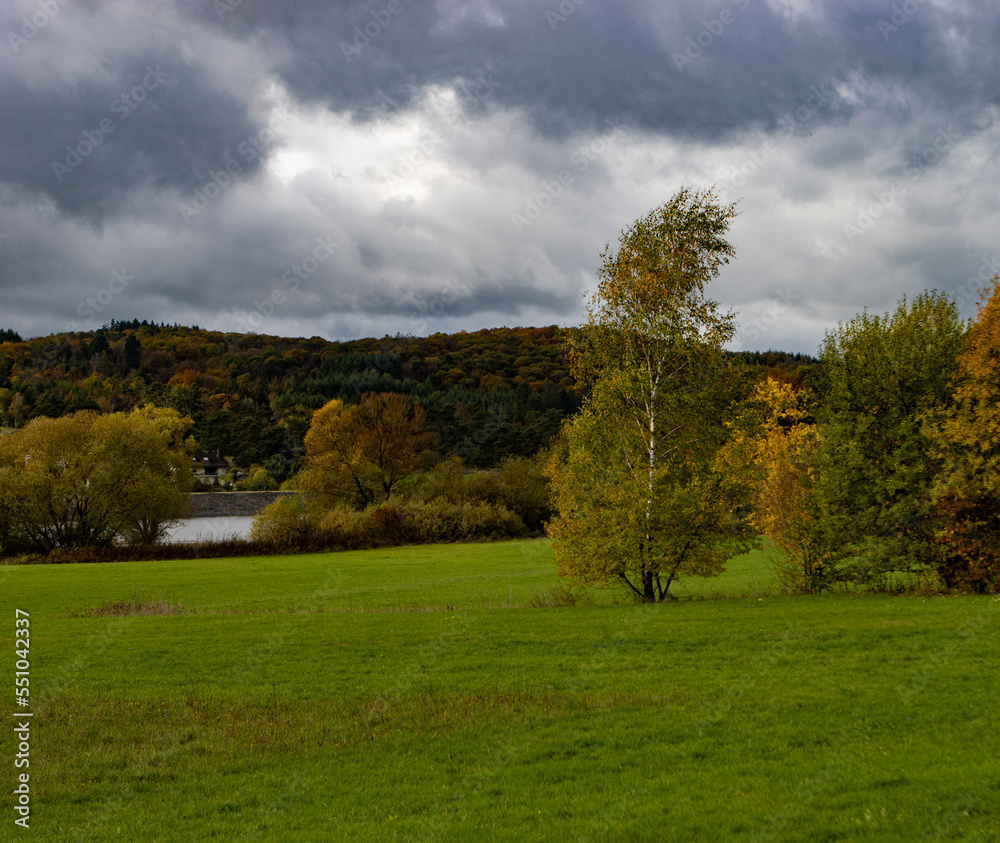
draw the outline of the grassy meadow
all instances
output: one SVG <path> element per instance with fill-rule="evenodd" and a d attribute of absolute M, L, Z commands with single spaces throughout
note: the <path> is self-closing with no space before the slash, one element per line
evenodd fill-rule
<path fill-rule="evenodd" d="M 285 557 L 0 568 L 0 599 L 13 641 L 15 608 L 31 612 L 32 831 L 19 829 L 6 809 L 0 840 L 373 840 L 803 840 L 1000 840 L 1000 599 L 994 597 L 780 596 L 770 556 L 761 551 L 735 561 L 721 578 L 679 582 L 679 601 L 659 606 L 630 605 L 619 591 L 567 592 L 555 575 L 546 541 L 429 546 Z M 13 788 L 13 735 L 3 730 L 4 790 Z M 11 645 L 3 675 L 15 672 Z"/>

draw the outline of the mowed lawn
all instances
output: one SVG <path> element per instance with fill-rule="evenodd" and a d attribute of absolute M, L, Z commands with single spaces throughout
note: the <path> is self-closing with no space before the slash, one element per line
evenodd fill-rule
<path fill-rule="evenodd" d="M 685 599 L 662 606 L 631 606 L 621 592 L 595 590 L 564 607 L 546 542 L 526 541 L 267 558 L 0 568 L 0 600 L 12 643 L 15 608 L 30 611 L 32 679 L 32 832 L 15 827 L 8 798 L 0 840 L 448 840 L 1000 840 L 1000 599 L 993 597 L 780 597 L 766 552 L 736 560 L 724 577 L 679 583 L 678 596 L 731 599 Z M 13 790 L 14 734 L 6 728 L 1 743 L 4 791 Z M 144 603 L 153 614 L 116 616 L 94 612 L 119 601 Z M 3 669 L 13 710 L 13 645 Z"/>

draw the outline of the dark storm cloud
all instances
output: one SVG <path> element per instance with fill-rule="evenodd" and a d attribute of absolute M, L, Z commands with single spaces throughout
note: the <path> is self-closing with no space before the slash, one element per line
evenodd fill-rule
<path fill-rule="evenodd" d="M 726 201 L 744 197 L 738 260 L 722 282 L 721 296 L 744 311 L 764 342 L 810 350 L 820 324 L 911 290 L 962 283 L 995 249 L 997 200 L 983 185 L 999 169 L 989 143 L 996 136 L 1000 79 L 993 52 L 1000 39 L 1000 11 L 987 2 L 730 0 L 660 4 L 635 0 L 368 2 L 221 0 L 8 0 L 0 11 L 0 318 L 29 334 L 137 316 L 245 329 L 252 314 L 271 332 L 317 323 L 329 331 L 427 330 L 510 322 L 576 320 L 602 244 L 684 181 L 722 184 Z M 291 290 L 282 280 L 325 236 L 342 246 Z M 455 92 L 460 112 L 445 121 L 432 97 L 441 89 Z M 617 139 L 580 168 L 573 156 L 609 134 Z M 539 219 L 511 224 L 533 206 Z M 879 214 L 870 227 L 857 228 L 872 208 Z M 891 195 L 894 179 L 907 189 Z"/>
<path fill-rule="evenodd" d="M 199 184 L 235 154 L 237 143 L 257 130 L 244 105 L 216 89 L 202 68 L 187 66 L 176 52 L 149 54 L 112 70 L 104 84 L 89 83 L 40 91 L 30 87 L 23 79 L 7 76 L 0 84 L 0 110 L 17 118 L 0 121 L 0 178 L 25 192 L 47 197 L 66 213 L 99 221 L 129 206 L 136 190 L 180 190 Z M 243 162 L 248 169 L 257 166 L 254 162 Z"/>
<path fill-rule="evenodd" d="M 218 50 L 233 42 L 261 44 L 260 64 L 278 75 L 296 96 L 365 119 L 413 106 L 426 86 L 459 82 L 469 108 L 518 108 L 527 113 L 538 131 L 559 137 L 616 122 L 661 134 L 711 141 L 742 129 L 776 130 L 780 120 L 823 92 L 813 126 L 826 121 L 848 121 L 855 109 L 871 103 L 870 91 L 853 103 L 834 93 L 830 83 L 858 74 L 912 92 L 912 97 L 878 102 L 897 123 L 909 122 L 915 105 L 942 110 L 972 132 L 982 109 L 1000 99 L 1000 70 L 992 59 L 1000 17 L 984 5 L 951 12 L 913 0 L 913 14 L 839 0 L 810 6 L 810 13 L 784 15 L 757 0 L 736 0 L 710 5 L 688 3 L 661 9 L 637 2 L 488 3 L 268 3 L 258 0 L 187 3 L 188 24 L 214 31 Z M 125 207 L 135 189 L 182 190 L 198 185 L 234 157 L 238 142 L 260 130 L 262 118 L 218 84 L 200 58 L 152 42 L 148 50 L 117 55 L 114 43 L 103 43 L 102 78 L 46 85 L 10 73 L 0 83 L 0 113 L 17 116 L 0 122 L 0 179 L 51 198 L 63 211 L 100 219 Z M 37 61 L 39 53 L 63 48 L 42 32 L 6 61 Z M 472 94 L 479 79 L 499 80 L 486 105 Z M 8 35 L 19 30 L 15 8 L 0 23 Z M 86 14 L 69 8 L 60 13 L 87 22 Z M 261 162 L 240 162 L 248 173 Z"/>
<path fill-rule="evenodd" d="M 236 37 L 282 38 L 288 47 L 275 69 L 297 95 L 364 118 L 411 104 L 421 87 L 469 79 L 485 71 L 504 81 L 495 103 L 527 110 L 539 131 L 558 135 L 600 126 L 608 119 L 620 119 L 647 130 L 709 140 L 746 128 L 774 129 L 781 117 L 807 102 L 813 85 L 832 78 L 874 77 L 917 93 L 925 105 L 973 111 L 1000 100 L 1000 70 L 992 59 L 1000 24 L 1000 13 L 983 3 L 945 9 L 914 0 L 899 5 L 838 0 L 802 5 L 804 12 L 755 0 L 654 5 L 630 0 L 534 3 L 351 3 L 305 2 L 278 5 L 257 0 L 222 0 L 223 6 L 198 3 L 190 8 L 204 23 Z M 823 119 L 844 120 L 857 105 L 832 102 Z M 902 105 L 892 116 L 905 122 L 909 108 Z"/>

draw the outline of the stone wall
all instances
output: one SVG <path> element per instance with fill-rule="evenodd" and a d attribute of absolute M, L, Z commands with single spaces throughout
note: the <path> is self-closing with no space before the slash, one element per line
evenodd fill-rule
<path fill-rule="evenodd" d="M 257 514 L 265 507 L 280 497 L 298 495 L 295 491 L 278 492 L 274 491 L 244 492 L 232 492 L 202 493 L 191 493 L 190 498 L 189 510 L 184 513 L 186 517 L 196 518 L 205 517 L 252 516 Z"/>

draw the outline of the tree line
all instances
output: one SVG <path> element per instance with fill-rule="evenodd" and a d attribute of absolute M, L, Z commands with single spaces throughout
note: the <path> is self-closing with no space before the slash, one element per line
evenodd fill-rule
<path fill-rule="evenodd" d="M 417 337 L 387 337 L 344 342 L 224 333 L 134 319 L 114 320 L 97 331 L 66 333 L 24 341 L 12 330 L 0 337 L 0 426 L 19 428 L 36 418 L 58 418 L 82 410 L 124 413 L 148 403 L 175 410 L 193 420 L 192 434 L 202 449 L 222 451 L 240 469 L 267 467 L 280 483 L 301 468 L 305 434 L 313 413 L 334 398 L 353 406 L 367 393 L 399 393 L 422 405 L 428 425 L 437 435 L 442 453 L 459 455 L 468 466 L 491 469 L 510 457 L 536 454 L 580 407 L 580 394 L 570 370 L 565 336 L 573 334 L 554 328 L 504 328 Z M 801 381 L 813 360 L 801 355 L 757 351 L 745 357 L 785 380 Z"/>
<path fill-rule="evenodd" d="M 223 451 L 239 467 L 261 466 L 278 455 L 287 463 L 286 474 L 295 473 L 312 413 L 334 398 L 354 405 L 368 392 L 400 393 L 421 404 L 446 453 L 456 453 L 471 466 L 493 467 L 509 456 L 534 454 L 558 429 L 563 419 L 579 408 L 579 395 L 568 373 L 563 341 L 557 328 L 507 328 L 429 337 L 389 337 L 343 342 L 225 333 L 123 319 L 96 331 L 68 333 L 22 341 L 13 331 L 0 342 L 0 425 L 19 428 L 38 417 L 57 418 L 82 410 L 124 413 L 148 403 L 175 410 L 193 419 L 192 433 L 203 449 Z"/>
<path fill-rule="evenodd" d="M 801 384 L 762 375 L 721 352 L 736 323 L 705 290 L 734 252 L 724 235 L 736 208 L 719 204 L 713 193 L 684 190 L 622 232 L 616 247 L 606 249 L 587 325 L 572 343 L 572 372 L 586 393 L 582 411 L 566 423 L 548 464 L 557 516 L 550 526 L 560 572 L 582 583 L 616 582 L 640 600 L 663 601 L 678 576 L 717 574 L 729 559 L 768 538 L 784 552 L 781 574 L 788 588 L 811 591 L 842 587 L 892 589 L 919 582 L 977 591 L 996 591 L 1000 578 L 1000 278 L 984 289 L 977 319 L 963 322 L 953 299 L 929 291 L 881 316 L 865 312 L 827 333 L 817 362 Z"/>
<path fill-rule="evenodd" d="M 737 322 L 710 296 L 708 287 L 735 253 L 726 236 L 736 208 L 720 204 L 713 192 L 685 189 L 626 229 L 605 250 L 586 324 L 579 329 L 502 329 L 474 334 L 360 341 L 330 353 L 324 340 L 287 341 L 281 353 L 298 374 L 266 383 L 250 371 L 261 366 L 258 338 L 227 339 L 208 359 L 228 360 L 228 377 L 188 367 L 166 383 L 138 380 L 146 405 L 103 416 L 89 409 L 54 420 L 38 415 L 23 429 L 0 440 L 6 514 L 0 539 L 45 547 L 74 542 L 153 541 L 184 487 L 179 466 L 193 445 L 227 441 L 235 429 L 266 452 L 274 419 L 301 443 L 288 472 L 301 497 L 276 503 L 254 526 L 259 539 L 279 545 L 355 546 L 397 542 L 509 537 L 548 530 L 560 573 L 582 584 L 614 582 L 639 601 L 666 601 L 678 577 L 716 575 L 733 556 L 769 540 L 784 552 L 780 575 L 791 590 L 906 588 L 915 584 L 994 592 L 1000 585 L 1000 298 L 997 278 L 984 290 L 977 318 L 963 321 L 953 300 L 933 290 L 902 301 L 888 314 L 863 313 L 827 333 L 817 359 L 725 352 Z M 183 351 L 182 362 L 196 353 L 189 330 L 138 325 L 117 336 L 89 337 L 86 353 L 103 360 L 138 335 L 140 366 L 148 365 L 154 334 Z M 37 344 L 4 344 L 10 409 L 22 395 Z M 99 466 L 127 454 L 147 454 L 145 442 L 163 453 L 142 458 L 134 477 Z M 142 483 L 167 489 L 170 501 L 121 492 Z M 127 451 L 130 426 L 147 437 Z M 26 527 L 28 517 L 49 525 Z"/>

